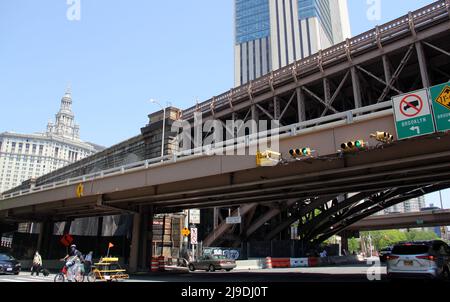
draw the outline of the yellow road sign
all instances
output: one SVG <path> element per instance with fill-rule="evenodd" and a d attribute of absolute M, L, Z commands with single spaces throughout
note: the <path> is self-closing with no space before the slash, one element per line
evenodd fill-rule
<path fill-rule="evenodd" d="M 79 199 L 80 198 L 83 196 L 84 192 L 84 187 L 82 183 L 81 183 L 77 186 L 76 191 L 76 195 Z"/>
<path fill-rule="evenodd" d="M 450 86 L 448 85 L 447 84 L 436 99 L 436 102 L 440 104 L 448 109 L 450 109 Z"/>
<path fill-rule="evenodd" d="M 184 237 L 188 237 L 190 234 L 190 230 L 187 228 L 183 228 L 182 233 L 182 234 Z"/>

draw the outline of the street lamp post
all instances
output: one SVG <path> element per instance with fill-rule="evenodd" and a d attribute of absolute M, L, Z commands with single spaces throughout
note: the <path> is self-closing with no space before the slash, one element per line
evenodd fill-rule
<path fill-rule="evenodd" d="M 159 102 L 153 99 L 150 100 L 151 103 L 159 105 L 162 108 L 163 112 L 163 120 L 162 135 L 161 152 L 161 161 L 163 161 L 164 154 L 165 132 L 165 121 L 166 111 L 166 107 L 162 106 Z"/>

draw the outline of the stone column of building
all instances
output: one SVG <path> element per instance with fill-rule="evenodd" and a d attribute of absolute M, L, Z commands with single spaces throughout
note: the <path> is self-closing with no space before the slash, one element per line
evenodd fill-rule
<path fill-rule="evenodd" d="M 130 271 L 135 272 L 141 269 L 147 271 L 153 254 L 152 246 L 153 236 L 153 222 L 154 214 L 153 207 L 149 206 L 140 207 L 139 213 L 134 215 L 132 234 L 132 242 L 130 250 Z M 145 144 L 145 158 L 149 159 L 153 158 L 157 158 L 161 156 L 161 144 L 164 113 L 162 110 L 149 115 L 149 124 L 140 130 L 142 134 Z M 168 107 L 165 112 L 164 155 L 169 155 L 177 150 L 177 146 L 176 137 L 177 133 L 171 132 L 172 124 L 180 118 L 181 111 L 173 107 Z"/>
<path fill-rule="evenodd" d="M 161 156 L 161 145 L 163 121 L 163 112 L 162 110 L 149 115 L 149 124 L 145 127 L 140 129 L 145 143 L 145 158 L 149 159 L 153 158 L 157 158 Z M 175 121 L 179 120 L 181 114 L 181 110 L 177 108 L 173 107 L 167 107 L 165 114 L 165 124 L 164 155 L 169 155 L 178 149 L 177 148 L 176 137 L 177 133 L 171 131 L 172 126 Z"/>

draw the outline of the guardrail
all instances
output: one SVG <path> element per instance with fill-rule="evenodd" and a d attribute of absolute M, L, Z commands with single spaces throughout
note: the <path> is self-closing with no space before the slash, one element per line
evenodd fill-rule
<path fill-rule="evenodd" d="M 318 70 L 322 66 L 330 65 L 342 59 L 354 57 L 370 48 L 390 42 L 405 34 L 413 34 L 414 31 L 419 31 L 423 28 L 437 21 L 449 18 L 449 14 L 450 0 L 443 0 L 431 4 L 385 24 L 363 33 L 329 48 L 268 74 L 246 84 L 233 89 L 213 98 L 196 105 L 183 111 L 182 117 L 186 120 L 192 118 L 195 112 L 199 112 L 206 113 L 212 110 L 212 106 L 216 110 L 221 107 L 248 97 L 250 91 L 256 94 L 270 87 L 270 85 L 276 86 L 288 80 L 292 80 L 296 77 Z"/>
<path fill-rule="evenodd" d="M 357 121 L 393 114 L 392 105 L 391 101 L 381 103 L 356 109 L 351 111 L 334 114 L 320 118 L 257 133 L 217 143 L 213 147 L 209 146 L 204 146 L 193 149 L 176 152 L 174 154 L 142 161 L 89 174 L 26 189 L 1 196 L 0 200 L 4 200 L 20 196 L 72 185 L 77 183 L 110 177 L 169 164 L 201 157 L 223 152 L 224 149 L 245 148 L 257 144 L 259 139 L 267 139 L 273 136 L 278 136 L 280 139 L 285 137 L 298 136 L 308 132 L 318 131 L 322 127 L 333 127 L 345 123 L 350 124 Z"/>

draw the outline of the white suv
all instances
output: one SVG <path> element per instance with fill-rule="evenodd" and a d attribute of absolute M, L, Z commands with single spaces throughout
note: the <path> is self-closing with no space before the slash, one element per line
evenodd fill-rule
<path fill-rule="evenodd" d="M 438 240 L 432 241 L 422 241 L 405 243 L 399 244 L 394 246 L 391 254 L 387 256 L 387 270 L 388 278 L 393 278 L 397 277 L 401 278 L 408 277 L 425 277 L 449 279 L 450 271 L 450 248 L 445 242 Z"/>

